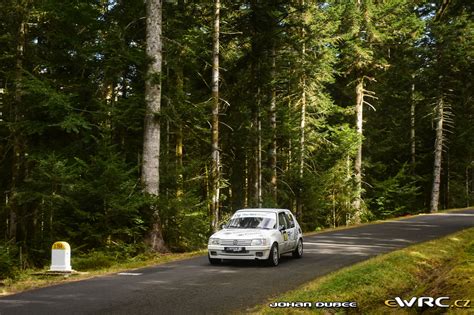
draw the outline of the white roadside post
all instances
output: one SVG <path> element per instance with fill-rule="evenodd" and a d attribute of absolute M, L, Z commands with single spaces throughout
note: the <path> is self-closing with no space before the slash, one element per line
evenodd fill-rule
<path fill-rule="evenodd" d="M 71 252 L 70 245 L 66 242 L 61 241 L 55 242 L 52 246 L 52 253 L 51 257 L 52 261 L 50 271 L 59 272 L 72 272 L 71 263 L 70 264 L 71 258 Z"/>

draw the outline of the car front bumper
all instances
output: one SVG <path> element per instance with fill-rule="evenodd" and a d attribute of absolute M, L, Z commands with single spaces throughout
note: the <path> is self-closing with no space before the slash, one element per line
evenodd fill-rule
<path fill-rule="evenodd" d="M 215 259 L 220 259 L 243 260 L 263 260 L 268 259 L 270 252 L 270 246 L 245 246 L 245 251 L 239 252 L 233 252 L 225 251 L 225 247 L 231 247 L 233 246 L 208 245 L 208 253 L 210 258 Z"/>

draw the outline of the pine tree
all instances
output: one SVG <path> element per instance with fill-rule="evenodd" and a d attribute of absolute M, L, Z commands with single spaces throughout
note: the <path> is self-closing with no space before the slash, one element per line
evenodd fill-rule
<path fill-rule="evenodd" d="M 151 61 L 147 72 L 145 98 L 147 107 L 145 117 L 143 148 L 142 181 L 145 193 L 155 196 L 159 196 L 159 170 L 160 148 L 160 126 L 161 91 L 162 51 L 162 0 L 150 0 L 146 2 L 147 8 L 147 54 Z M 163 240 L 161 222 L 158 209 L 151 205 L 153 213 L 153 222 L 149 237 L 150 247 L 152 251 L 162 252 L 167 250 Z"/>
<path fill-rule="evenodd" d="M 215 0 L 214 6 L 215 6 L 214 16 L 213 39 L 212 48 L 213 46 L 212 57 L 212 79 L 211 83 L 212 89 L 212 111 L 211 126 L 212 130 L 211 145 L 211 154 L 212 158 L 211 171 L 211 227 L 214 232 L 218 230 L 219 216 L 220 182 L 220 168 L 219 137 L 219 55 L 220 17 L 220 0 Z"/>
<path fill-rule="evenodd" d="M 362 186 L 362 180 L 364 171 L 362 158 L 363 142 L 363 128 L 364 120 L 363 112 L 364 104 L 375 110 L 375 107 L 371 104 L 379 98 L 373 90 L 369 90 L 370 86 L 376 86 L 377 78 L 381 72 L 386 71 L 390 66 L 388 58 L 392 44 L 396 45 L 405 37 L 414 32 L 416 27 L 414 10 L 410 2 L 401 0 L 381 3 L 368 0 L 358 0 L 353 3 L 348 3 L 345 8 L 341 29 L 344 39 L 340 47 L 342 56 L 341 60 L 342 70 L 347 78 L 350 78 L 349 84 L 355 87 L 355 93 L 356 129 L 360 137 L 359 146 L 354 162 L 354 177 L 356 196 L 354 200 L 354 222 L 360 222 L 363 213 L 362 200 L 362 194 L 364 190 Z"/>

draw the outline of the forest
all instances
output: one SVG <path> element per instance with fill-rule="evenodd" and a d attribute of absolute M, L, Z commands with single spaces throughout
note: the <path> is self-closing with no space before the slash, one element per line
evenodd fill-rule
<path fill-rule="evenodd" d="M 105 250 L 127 256 L 143 252 L 181 252 L 203 248 L 209 236 L 238 209 L 246 207 L 278 207 L 292 210 L 306 231 L 472 205 L 474 201 L 474 108 L 472 79 L 474 75 L 474 1 L 464 0 L 287 0 L 190 1 L 185 0 L 1 0 L 0 13 L 0 270 L 7 265 L 40 266 L 48 262 L 52 242 L 60 240 L 69 242 L 76 253 Z"/>

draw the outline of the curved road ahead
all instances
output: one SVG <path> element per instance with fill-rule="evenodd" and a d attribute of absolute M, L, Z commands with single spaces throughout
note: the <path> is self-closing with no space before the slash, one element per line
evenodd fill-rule
<path fill-rule="evenodd" d="M 474 209 L 431 215 L 422 215 L 395 221 L 336 231 L 332 231 L 305 237 L 305 255 L 301 260 L 283 257 L 279 266 L 275 268 L 267 267 L 254 263 L 229 263 L 219 266 L 208 265 L 207 256 L 130 271 L 135 275 L 112 275 L 39 289 L 0 298 L 0 314 L 158 314 L 220 314 L 232 312 L 243 312 L 275 295 L 297 287 L 310 280 L 338 269 L 367 259 L 371 257 L 405 247 L 412 244 L 435 239 L 466 228 L 474 227 Z"/>

